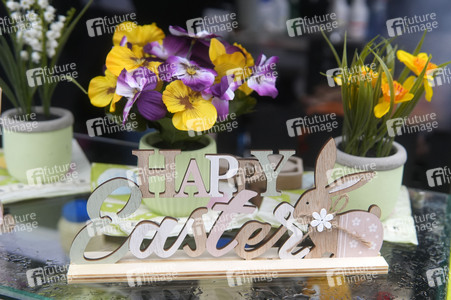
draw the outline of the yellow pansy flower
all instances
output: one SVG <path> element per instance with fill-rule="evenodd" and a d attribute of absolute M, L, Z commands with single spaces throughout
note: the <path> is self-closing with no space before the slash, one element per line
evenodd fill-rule
<path fill-rule="evenodd" d="M 414 96 L 413 94 L 409 92 L 413 85 L 415 81 L 415 76 L 411 76 L 407 78 L 403 85 L 397 82 L 398 81 L 393 81 L 394 91 L 395 92 L 394 99 L 394 104 L 412 100 Z M 374 113 L 377 118 L 380 118 L 386 114 L 387 114 L 390 108 L 390 91 L 388 83 L 383 83 L 381 87 L 384 96 L 379 99 L 379 103 L 374 107 Z"/>
<path fill-rule="evenodd" d="M 156 22 L 149 25 L 145 25 L 141 26 L 137 25 L 133 22 L 124 22 L 118 25 L 113 36 L 113 42 L 114 46 L 119 46 L 121 42 L 123 37 L 126 36 L 128 42 L 132 44 L 132 45 L 136 45 L 142 48 L 149 43 L 156 41 L 161 42 L 165 37 L 163 30 L 156 26 Z"/>
<path fill-rule="evenodd" d="M 108 70 L 105 71 L 105 76 L 98 76 L 92 79 L 90 82 L 88 90 L 88 95 L 90 99 L 92 105 L 98 107 L 105 107 L 111 104 L 110 108 L 110 112 L 115 112 L 115 104 L 123 97 L 115 93 L 117 81 L 117 77 Z"/>
<path fill-rule="evenodd" d="M 128 47 L 119 46 L 115 46 L 108 54 L 106 60 L 106 65 L 107 69 L 111 71 L 115 76 L 119 76 L 119 75 L 124 68 L 128 71 L 134 70 L 140 67 L 146 67 L 157 75 L 158 75 L 158 66 L 162 63 L 158 62 L 151 62 L 147 60 L 141 47 L 137 46 L 133 46 L 131 51 Z"/>
<path fill-rule="evenodd" d="M 162 99 L 169 112 L 174 113 L 172 120 L 173 126 L 179 130 L 187 131 L 190 130 L 202 131 L 210 129 L 215 124 L 217 117 L 217 112 L 211 101 L 203 99 L 201 92 L 197 92 L 188 87 L 180 80 L 177 80 L 172 82 L 168 85 L 163 93 Z"/>
<path fill-rule="evenodd" d="M 429 56 L 425 53 L 420 53 L 416 56 L 413 55 L 407 52 L 402 50 L 397 50 L 397 58 L 403 63 L 414 73 L 415 73 L 418 77 L 425 67 L 426 66 L 426 72 L 423 79 L 424 86 L 426 94 L 425 97 L 427 101 L 431 101 L 433 93 L 432 87 L 428 80 L 428 76 L 430 76 L 428 72 L 437 68 L 438 67 L 436 64 L 429 62 L 427 66 L 426 65 Z"/>

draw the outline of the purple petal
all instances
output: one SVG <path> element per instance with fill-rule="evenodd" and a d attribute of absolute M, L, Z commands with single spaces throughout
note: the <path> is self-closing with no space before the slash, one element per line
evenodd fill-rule
<path fill-rule="evenodd" d="M 142 116 L 148 120 L 154 121 L 158 120 L 162 118 L 166 115 L 167 111 L 165 106 L 162 100 L 162 94 L 156 91 L 143 91 L 140 96 L 137 102 L 137 106 L 138 110 Z"/>
<path fill-rule="evenodd" d="M 193 61 L 189 61 L 188 59 L 177 56 L 172 56 L 167 59 L 167 64 L 169 64 L 169 70 L 163 70 L 163 72 L 166 72 L 166 76 L 169 74 L 174 77 L 181 80 L 185 85 L 189 87 L 195 91 L 202 91 L 209 87 L 214 83 L 215 77 L 217 74 L 214 70 L 210 69 L 203 68 Z M 167 68 L 166 65 L 161 68 Z"/>
<path fill-rule="evenodd" d="M 163 46 L 169 55 L 180 56 L 185 57 L 187 54 L 189 50 L 190 45 L 190 41 L 189 39 L 168 35 L 163 41 Z"/>
<path fill-rule="evenodd" d="M 172 35 L 179 36 L 188 36 L 188 32 L 183 28 L 179 26 L 171 26 L 173 25 L 169 26 L 169 30 Z"/>
<path fill-rule="evenodd" d="M 192 48 L 190 59 L 191 60 L 196 61 L 201 67 L 213 69 L 215 67 L 214 66 L 209 57 L 209 47 L 210 43 L 209 40 L 207 44 L 201 43 L 196 42 Z"/>
<path fill-rule="evenodd" d="M 218 118 L 225 119 L 229 113 L 229 101 L 225 100 L 217 99 L 219 98 L 214 98 L 212 101 L 212 103 L 215 107 L 217 111 L 218 117 Z"/>
<path fill-rule="evenodd" d="M 156 87 L 158 80 L 156 74 L 144 67 L 140 67 L 133 71 L 133 76 L 134 80 L 138 83 L 138 90 L 143 91 L 141 90 L 148 89 L 153 89 Z"/>
<path fill-rule="evenodd" d="M 133 98 L 135 94 L 135 90 L 138 89 L 139 85 L 138 84 L 130 73 L 127 72 L 125 68 L 124 68 L 118 77 L 116 89 L 116 94 L 129 98 Z"/>
<path fill-rule="evenodd" d="M 160 43 L 156 42 L 151 42 L 144 46 L 144 52 L 148 53 L 149 54 L 154 55 L 159 58 L 164 60 L 167 59 L 168 55 L 168 53 L 164 47 Z"/>
<path fill-rule="evenodd" d="M 234 85 L 232 85 L 233 81 L 230 82 L 229 77 L 224 75 L 221 79 L 220 83 L 213 85 L 210 90 L 212 95 L 221 99 L 222 100 L 233 100 L 234 96 L 234 92 L 238 87 Z"/>
<path fill-rule="evenodd" d="M 259 75 L 255 76 L 251 76 L 247 82 L 249 87 L 254 90 L 261 96 L 269 96 L 273 98 L 276 98 L 278 94 L 278 91 L 275 85 L 276 80 L 275 77 L 268 77 L 264 75 Z"/>
<path fill-rule="evenodd" d="M 125 124 L 131 109 L 136 100 L 136 94 L 135 97 L 129 98 L 124 108 L 123 113 L 123 122 L 121 123 Z"/>

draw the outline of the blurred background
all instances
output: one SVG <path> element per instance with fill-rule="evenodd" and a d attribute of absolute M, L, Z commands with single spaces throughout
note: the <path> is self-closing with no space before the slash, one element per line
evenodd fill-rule
<path fill-rule="evenodd" d="M 169 25 L 178 25 L 186 29 L 186 20 L 216 14 L 237 13 L 238 27 L 230 32 L 223 32 L 226 39 L 240 43 L 256 58 L 261 53 L 279 57 L 277 87 L 280 95 L 275 99 L 254 95 L 258 101 L 255 113 L 239 118 L 238 130 L 217 134 L 218 152 L 246 155 L 250 149 L 296 149 L 297 153 L 304 161 L 304 169 L 313 170 L 315 159 L 321 147 L 328 138 L 340 136 L 343 112 L 339 87 L 330 87 L 325 76 L 319 74 L 337 66 L 327 43 L 319 33 L 304 34 L 291 37 L 287 34 L 286 19 L 317 16 L 335 12 L 340 25 L 339 29 L 327 34 L 338 50 L 342 48 L 344 30 L 348 32 L 348 52 L 352 53 L 377 34 L 388 38 L 386 19 L 399 17 L 435 13 L 438 27 L 427 34 L 422 51 L 432 54 L 432 61 L 439 64 L 451 60 L 451 0 L 422 1 L 418 0 L 243 0 L 217 1 L 169 1 L 95 0 L 72 34 L 58 64 L 76 63 L 79 83 L 87 89 L 91 78 L 101 75 L 106 56 L 112 46 L 112 34 L 106 34 L 90 37 L 87 32 L 86 21 L 93 18 L 114 16 L 135 12 L 139 26 L 154 22 L 167 33 Z M 430 103 L 422 99 L 413 114 L 421 115 L 436 112 L 438 127 L 430 132 L 426 131 L 398 136 L 396 140 L 408 150 L 408 158 L 404 172 L 404 184 L 410 187 L 429 189 L 425 172 L 429 169 L 451 165 L 451 84 L 449 81 L 434 89 L 434 96 Z M 71 83 L 64 82 L 57 87 L 52 105 L 70 109 L 75 117 L 74 132 L 87 135 L 86 120 L 104 116 L 104 109 L 91 106 L 87 96 Z M 286 122 L 290 118 L 336 113 L 339 125 L 337 129 L 292 137 L 288 136 Z M 91 153 L 86 153 L 91 162 L 97 161 L 134 164 L 135 157 L 129 154 L 119 158 L 115 151 L 106 147 L 100 158 Z M 395 40 L 400 49 L 412 52 L 423 33 L 418 32 L 399 36 Z M 73 7 L 80 11 L 86 0 L 55 0 L 51 3 L 61 12 Z M 124 133 L 111 134 L 106 137 L 137 143 L 143 133 Z M 450 184 L 434 187 L 435 191 L 450 192 Z M 7 110 L 10 104 L 4 101 L 2 109 Z M 80 143 L 89 143 L 89 139 L 84 139 Z"/>

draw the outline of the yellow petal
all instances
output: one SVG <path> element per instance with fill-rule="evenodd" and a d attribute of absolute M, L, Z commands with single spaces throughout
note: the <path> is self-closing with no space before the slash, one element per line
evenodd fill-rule
<path fill-rule="evenodd" d="M 398 50 L 397 53 L 397 58 L 403 63 L 413 72 L 417 75 L 419 74 L 417 68 L 414 63 L 414 59 L 415 57 L 411 54 L 407 52 L 402 50 Z"/>
<path fill-rule="evenodd" d="M 410 91 L 412 88 L 415 82 L 416 77 L 415 76 L 411 76 L 409 77 L 404 81 L 403 86 L 406 89 Z"/>
<path fill-rule="evenodd" d="M 219 56 L 226 54 L 226 50 L 224 46 L 218 39 L 214 38 L 212 38 L 210 44 L 209 52 L 210 60 L 212 61 L 216 60 Z"/>
<path fill-rule="evenodd" d="M 109 71 L 116 76 L 120 76 L 119 75 L 124 68 L 128 71 L 133 70 L 139 67 L 144 63 L 144 59 L 138 57 L 129 49 L 127 47 L 115 46 L 108 54 L 106 60 L 106 66 Z"/>
<path fill-rule="evenodd" d="M 110 104 L 113 98 L 115 90 L 115 85 L 111 87 L 111 82 L 104 76 L 98 76 L 93 78 L 90 82 L 88 89 L 88 95 L 90 99 L 92 105 L 98 107 L 104 107 Z"/>
<path fill-rule="evenodd" d="M 167 108 L 169 112 L 174 113 L 180 112 L 186 109 L 184 103 L 183 105 L 183 100 L 188 101 L 190 91 L 188 87 L 184 85 L 181 80 L 177 80 L 170 83 L 166 88 L 162 95 L 162 99 Z"/>
<path fill-rule="evenodd" d="M 223 76 L 227 75 L 227 71 L 230 70 L 238 68 L 243 69 L 245 66 L 245 58 L 242 53 L 238 52 L 234 52 L 236 53 L 229 54 L 225 54 L 218 57 L 213 62 L 215 66 L 215 70 L 218 74 L 217 78 L 221 79 Z"/>
<path fill-rule="evenodd" d="M 175 113 L 172 119 L 172 122 L 175 128 L 179 130 L 182 130 L 187 131 L 188 129 L 185 124 L 183 120 L 183 112 L 179 112 Z"/>
<path fill-rule="evenodd" d="M 425 97 L 428 102 L 430 102 L 433 95 L 433 90 L 429 83 L 430 82 L 426 79 L 423 80 L 424 84 L 425 92 Z"/>
<path fill-rule="evenodd" d="M 148 43 L 156 41 L 160 41 L 164 39 L 165 35 L 163 31 L 153 23 L 149 25 L 140 26 L 135 24 L 134 22 L 125 22 L 118 25 L 113 36 L 113 43 L 115 46 L 119 45 L 123 37 L 126 36 L 129 43 L 143 47 Z"/>
<path fill-rule="evenodd" d="M 239 91 L 240 90 L 246 94 L 246 95 L 250 95 L 253 91 L 253 89 L 252 89 L 248 86 L 247 82 L 245 82 L 239 87 Z"/>
<path fill-rule="evenodd" d="M 374 113 L 377 118 L 381 118 L 383 116 L 388 113 L 390 107 L 390 103 L 386 102 L 387 101 L 382 101 L 374 107 Z"/>
<path fill-rule="evenodd" d="M 121 98 L 122 100 L 122 96 L 118 95 L 119 94 L 114 93 L 113 99 L 110 106 L 110 112 L 115 112 L 116 106 L 116 104 Z"/>
<path fill-rule="evenodd" d="M 396 100 L 395 103 L 397 103 L 409 101 L 413 99 L 414 95 L 410 93 L 406 93 L 402 98 Z"/>
<path fill-rule="evenodd" d="M 253 58 L 251 54 L 241 45 L 237 43 L 234 43 L 233 45 L 239 48 L 243 53 L 245 57 L 246 61 L 245 63 L 246 67 L 250 67 L 254 66 L 255 63 Z"/>

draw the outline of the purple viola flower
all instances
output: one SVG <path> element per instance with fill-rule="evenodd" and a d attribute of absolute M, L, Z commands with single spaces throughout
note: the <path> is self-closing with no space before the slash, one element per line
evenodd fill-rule
<path fill-rule="evenodd" d="M 160 78 L 165 81 L 171 81 L 173 78 L 181 80 L 184 84 L 190 88 L 195 91 L 202 91 L 209 87 L 214 83 L 215 77 L 218 74 L 212 69 L 204 68 L 199 66 L 196 62 L 177 56 L 170 56 L 165 63 L 161 64 L 158 69 L 159 70 Z"/>
<path fill-rule="evenodd" d="M 249 78 L 247 82 L 248 86 L 252 89 L 256 91 L 260 96 L 270 96 L 273 98 L 277 97 L 278 91 L 276 87 L 275 88 L 276 76 L 275 65 L 278 61 L 278 57 L 274 56 L 267 59 L 265 55 L 261 54 L 257 60 L 253 68 L 254 72 Z"/>
<path fill-rule="evenodd" d="M 166 60 L 170 56 L 180 56 L 185 57 L 188 53 L 190 45 L 189 40 L 185 38 L 181 38 L 174 36 L 169 35 L 163 39 L 163 43 L 156 42 L 148 43 L 144 48 L 144 52 L 153 55 L 162 60 Z"/>
<path fill-rule="evenodd" d="M 218 118 L 225 119 L 229 113 L 229 101 L 234 99 L 234 92 L 239 86 L 230 81 L 227 76 L 222 76 L 220 83 L 216 84 L 205 90 L 202 94 L 205 99 L 212 99 L 212 103 L 215 107 L 217 111 Z"/>
<path fill-rule="evenodd" d="M 128 99 L 123 112 L 123 124 L 127 119 L 133 105 L 136 103 L 138 110 L 143 117 L 149 120 L 153 121 L 161 119 L 166 115 L 167 111 L 162 99 L 162 94 L 159 92 L 154 90 L 157 85 L 158 79 L 156 75 L 148 69 L 143 67 L 141 67 L 131 72 L 127 72 L 125 68 L 122 71 L 118 78 L 117 82 L 116 93 Z"/>

